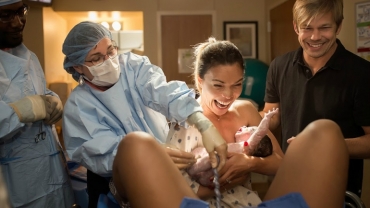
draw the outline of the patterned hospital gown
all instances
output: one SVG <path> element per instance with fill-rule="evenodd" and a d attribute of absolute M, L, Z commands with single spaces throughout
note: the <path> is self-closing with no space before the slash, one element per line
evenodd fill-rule
<path fill-rule="evenodd" d="M 252 191 L 251 183 L 250 178 L 242 185 L 237 186 L 227 191 L 222 193 L 221 200 L 221 207 L 226 208 L 237 208 L 247 206 L 257 206 L 262 201 L 259 197 L 256 192 Z M 190 152 L 197 147 L 203 146 L 200 132 L 196 128 L 189 126 L 187 123 L 183 126 L 171 124 L 171 129 L 169 135 L 169 142 L 170 146 L 175 147 L 186 152 Z M 193 180 L 188 174 L 185 170 L 182 170 L 182 174 L 191 188 L 192 188 L 195 193 L 198 191 L 200 184 Z M 215 208 L 216 202 L 215 196 L 207 201 L 210 205 L 211 208 Z"/>

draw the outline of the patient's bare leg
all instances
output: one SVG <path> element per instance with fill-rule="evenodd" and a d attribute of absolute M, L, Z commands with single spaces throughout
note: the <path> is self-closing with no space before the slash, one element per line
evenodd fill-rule
<path fill-rule="evenodd" d="M 282 163 L 264 199 L 269 200 L 293 192 L 300 192 L 303 196 L 308 204 L 312 208 L 343 207 L 347 177 L 348 161 L 349 160 L 348 151 L 344 139 L 339 127 L 333 122 L 329 120 L 318 120 L 308 125 L 296 138 L 289 146 Z"/>
<path fill-rule="evenodd" d="M 113 166 L 113 180 L 118 192 L 122 196 L 126 196 L 132 207 L 139 208 L 157 207 L 168 208 L 179 207 L 183 198 L 186 196 L 193 198 L 198 198 L 187 184 L 180 172 L 168 155 L 150 134 L 142 132 L 134 132 L 129 134 L 120 142 Z"/>

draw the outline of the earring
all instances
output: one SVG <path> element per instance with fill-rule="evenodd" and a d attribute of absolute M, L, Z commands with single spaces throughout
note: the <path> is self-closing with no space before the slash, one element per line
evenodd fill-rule
<path fill-rule="evenodd" d="M 78 82 L 80 86 L 83 86 L 85 82 L 83 76 L 81 75 L 80 74 Z"/>

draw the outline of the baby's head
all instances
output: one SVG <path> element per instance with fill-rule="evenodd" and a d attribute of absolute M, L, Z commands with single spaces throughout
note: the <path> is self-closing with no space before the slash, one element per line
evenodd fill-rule
<path fill-rule="evenodd" d="M 250 154 L 257 157 L 266 157 L 272 154 L 273 148 L 272 143 L 269 137 L 267 135 L 263 137 L 256 147 L 252 150 L 250 150 Z"/>

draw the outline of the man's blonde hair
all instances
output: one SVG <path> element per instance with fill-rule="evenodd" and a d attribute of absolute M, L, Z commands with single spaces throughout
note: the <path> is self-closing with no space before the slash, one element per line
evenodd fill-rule
<path fill-rule="evenodd" d="M 306 24 L 308 25 L 314 18 L 319 17 L 330 12 L 332 13 L 332 16 L 336 24 L 337 28 L 341 25 L 343 18 L 343 0 L 296 0 L 296 1 L 293 7 L 293 20 L 297 27 L 298 28 L 303 25 L 301 24 Z"/>

